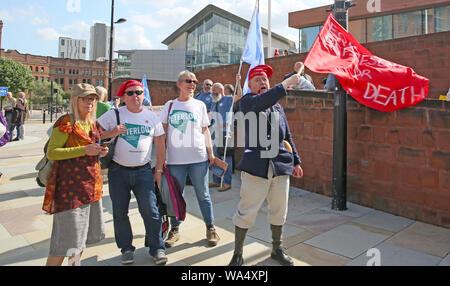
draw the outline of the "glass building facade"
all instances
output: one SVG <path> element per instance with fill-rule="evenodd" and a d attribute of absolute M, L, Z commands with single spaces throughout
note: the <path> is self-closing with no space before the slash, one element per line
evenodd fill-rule
<path fill-rule="evenodd" d="M 349 30 L 358 42 L 363 43 L 373 42 L 400 38 L 427 34 L 432 33 L 450 31 L 450 6 L 444 6 L 391 14 L 354 20 L 349 21 Z M 299 29 L 299 53 L 308 52 L 317 37 L 322 26 L 313 26 Z"/>
<path fill-rule="evenodd" d="M 198 24 L 198 25 L 188 32 L 187 36 L 186 67 L 192 71 L 204 69 L 223 65 L 239 63 L 245 45 L 248 29 L 238 24 L 213 13 Z"/>

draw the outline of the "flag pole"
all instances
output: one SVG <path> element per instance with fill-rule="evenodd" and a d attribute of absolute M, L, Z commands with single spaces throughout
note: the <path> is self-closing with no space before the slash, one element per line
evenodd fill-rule
<path fill-rule="evenodd" d="M 225 162 L 226 160 L 226 156 L 228 144 L 228 140 L 231 136 L 230 137 L 231 132 L 229 132 L 229 126 L 231 125 L 231 121 L 227 123 L 225 140 L 224 151 L 224 156 L 223 158 Z M 230 112 L 233 112 L 234 105 L 234 101 L 236 94 L 237 88 L 240 83 L 238 79 L 236 79 L 236 82 L 234 90 L 233 99 L 231 107 Z M 244 49 L 242 53 L 239 67 L 238 72 L 238 74 L 241 74 L 241 72 L 243 61 L 242 59 L 244 55 L 245 51 L 245 46 Z M 256 0 L 255 7 L 259 12 L 259 0 Z M 224 176 L 222 176 L 221 181 L 221 185 L 219 186 L 223 187 Z M 247 46 L 247 44 L 249 33 L 247 35 L 246 42 L 245 42 Z M 244 96 L 244 95 L 245 94 L 241 95 Z M 253 14 L 254 16 L 254 11 Z M 250 25 L 251 27 L 251 22 Z"/>

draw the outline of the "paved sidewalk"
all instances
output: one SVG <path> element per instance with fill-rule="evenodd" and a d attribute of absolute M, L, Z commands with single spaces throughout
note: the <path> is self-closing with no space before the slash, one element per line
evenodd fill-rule
<path fill-rule="evenodd" d="M 331 198 L 291 187 L 287 222 L 284 232 L 284 245 L 294 260 L 296 266 L 316 265 L 365 265 L 370 261 L 376 260 L 376 254 L 380 253 L 381 265 L 450 265 L 450 229 L 443 228 L 419 222 L 350 203 L 347 211 L 339 212 L 330 209 Z M 35 183 L 36 171 L 33 169 L 42 156 L 42 149 L 47 139 L 46 131 L 51 125 L 42 123 L 37 116 L 26 124 L 26 140 L 10 143 L 0 149 L 0 171 L 4 173 L 0 187 L 0 265 L 45 265 L 49 247 L 52 222 L 52 216 L 44 214 L 41 209 L 44 190 Z M 240 174 L 237 170 L 233 178 L 233 188 L 227 192 L 219 193 L 216 188 L 210 190 L 214 206 L 215 223 L 221 240 L 216 247 L 208 247 L 206 241 L 206 232 L 192 187 L 186 187 L 185 194 L 188 210 L 186 221 L 182 224 L 180 241 L 173 247 L 167 250 L 169 266 L 224 266 L 228 264 L 232 256 L 234 245 L 234 228 L 231 218 L 236 209 L 239 199 Z M 87 248 L 82 257 L 82 265 L 90 266 L 120 265 L 120 252 L 117 248 L 114 239 L 111 202 L 107 184 L 105 184 L 103 201 L 107 234 L 104 240 Z M 267 208 L 263 207 L 254 226 L 249 232 L 245 242 L 244 255 L 246 265 L 279 265 L 270 258 L 271 244 L 271 234 L 266 218 Z M 144 227 L 138 211 L 136 201 L 133 196 L 130 206 L 130 217 L 134 234 L 134 244 L 137 248 L 134 265 L 154 265 L 144 246 Z"/>

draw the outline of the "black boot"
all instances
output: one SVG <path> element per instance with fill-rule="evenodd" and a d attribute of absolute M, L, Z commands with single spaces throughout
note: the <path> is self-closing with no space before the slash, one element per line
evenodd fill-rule
<path fill-rule="evenodd" d="M 278 261 L 281 265 L 286 266 L 293 266 L 293 262 L 291 258 L 287 255 L 282 247 L 281 248 L 282 240 L 281 240 L 283 229 L 283 225 L 279 226 L 273 225 L 271 225 L 272 237 L 273 241 L 272 242 L 273 249 L 271 255 L 272 258 Z"/>
<path fill-rule="evenodd" d="M 241 266 L 245 263 L 244 262 L 243 258 L 241 254 L 234 254 L 231 260 L 231 261 L 228 266 Z"/>
<path fill-rule="evenodd" d="M 244 264 L 243 255 L 242 257 L 244 241 L 248 230 L 249 229 L 244 229 L 237 226 L 235 226 L 235 247 L 234 254 L 230 263 L 229 266 L 241 266 Z"/>

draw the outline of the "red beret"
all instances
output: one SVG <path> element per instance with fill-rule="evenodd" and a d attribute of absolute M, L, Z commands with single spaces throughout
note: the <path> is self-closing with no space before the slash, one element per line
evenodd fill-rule
<path fill-rule="evenodd" d="M 144 86 L 141 82 L 134 80 L 131 80 L 124 82 L 120 87 L 117 94 L 117 97 L 122 97 L 127 89 L 134 86 L 139 86 L 143 88 L 144 88 Z"/>
<path fill-rule="evenodd" d="M 268 78 L 270 78 L 273 74 L 273 70 L 271 66 L 267 65 L 259 65 L 255 67 L 249 72 L 249 78 L 247 79 L 251 80 L 253 77 L 258 76 L 265 76 Z"/>

